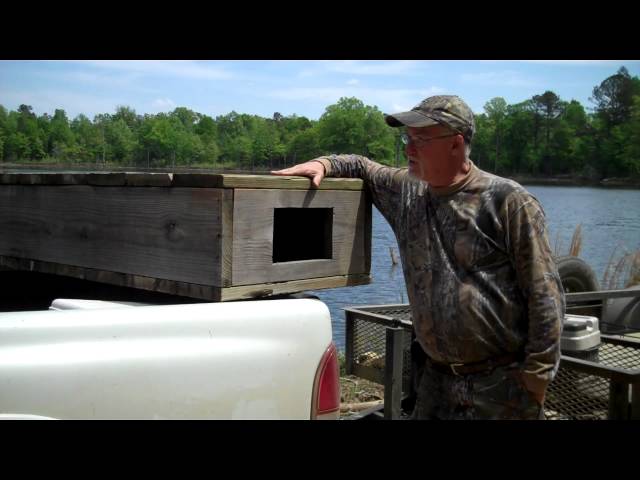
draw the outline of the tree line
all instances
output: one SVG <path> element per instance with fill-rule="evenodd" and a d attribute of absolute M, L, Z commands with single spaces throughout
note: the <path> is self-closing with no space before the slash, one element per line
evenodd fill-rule
<path fill-rule="evenodd" d="M 63 109 L 56 109 L 52 117 L 47 113 L 37 116 L 30 105 L 20 105 L 16 111 L 9 111 L 0 104 L 0 162 L 83 163 L 144 167 L 183 166 L 259 171 L 295 164 L 322 154 L 337 153 L 357 153 L 389 165 L 405 165 L 404 150 L 399 140 L 399 131 L 386 126 L 383 114 L 377 107 L 366 105 L 358 98 L 341 98 L 337 103 L 329 106 L 317 121 L 298 115 L 284 116 L 277 112 L 270 118 L 233 112 L 215 118 L 180 106 L 169 113 L 139 115 L 129 106 L 118 106 L 114 114 L 98 114 L 91 120 L 83 113 L 70 120 Z M 472 145 L 471 157 L 482 169 L 503 174 L 524 174 L 541 175 L 574 174 L 597 178 L 640 175 L 640 81 L 623 67 L 594 88 L 589 111 L 576 100 L 564 101 L 550 90 L 511 106 L 500 96 L 485 103 L 484 112 L 476 115 L 477 132 Z"/>

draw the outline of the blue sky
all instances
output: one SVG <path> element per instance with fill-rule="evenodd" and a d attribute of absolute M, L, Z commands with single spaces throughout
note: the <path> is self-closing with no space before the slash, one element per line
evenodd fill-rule
<path fill-rule="evenodd" d="M 564 100 L 576 99 L 586 107 L 594 107 L 589 101 L 593 88 L 624 65 L 632 75 L 640 76 L 640 61 L 587 60 L 571 61 L 556 60 L 500 61 L 393 61 L 310 61 L 284 60 L 200 61 L 75 60 L 71 61 L 0 61 L 0 104 L 12 111 L 23 103 L 32 106 L 36 114 L 53 113 L 56 108 L 63 108 L 71 119 L 82 112 L 90 118 L 99 113 L 113 113 L 118 105 L 131 106 L 138 114 L 166 112 L 180 106 L 215 117 L 233 111 L 270 117 L 277 111 L 284 115 L 298 114 L 317 120 L 328 106 L 343 96 L 354 96 L 386 113 L 409 109 L 426 97 L 435 94 L 454 94 L 462 96 L 476 113 L 482 112 L 484 104 L 493 97 L 501 96 L 509 103 L 517 103 L 550 89 Z"/>

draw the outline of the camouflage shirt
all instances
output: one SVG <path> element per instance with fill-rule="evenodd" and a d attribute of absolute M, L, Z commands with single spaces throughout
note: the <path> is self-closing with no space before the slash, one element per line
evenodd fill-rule
<path fill-rule="evenodd" d="M 324 165 L 328 176 L 362 178 L 370 191 L 374 204 L 390 224 L 397 238 L 417 340 L 430 358 L 440 363 L 473 363 L 512 353 L 524 353 L 524 374 L 532 376 L 535 383 L 544 385 L 553 379 L 560 360 L 560 337 L 565 306 L 563 289 L 549 245 L 543 209 L 537 200 L 518 183 L 485 172 L 474 165 L 463 181 L 451 187 L 433 187 L 409 175 L 408 170 L 386 167 L 357 155 L 334 155 L 315 159 Z"/>

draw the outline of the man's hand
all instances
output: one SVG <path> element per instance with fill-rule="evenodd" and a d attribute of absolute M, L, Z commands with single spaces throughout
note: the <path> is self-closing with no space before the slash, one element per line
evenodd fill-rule
<path fill-rule="evenodd" d="M 325 175 L 325 170 L 323 164 L 317 161 L 312 160 L 283 170 L 271 171 L 271 174 L 275 175 L 290 176 L 305 176 L 312 179 L 312 184 L 316 187 L 318 187 Z"/>

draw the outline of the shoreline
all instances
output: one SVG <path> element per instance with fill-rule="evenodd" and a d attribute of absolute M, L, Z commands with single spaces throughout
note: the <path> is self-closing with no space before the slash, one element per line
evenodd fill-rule
<path fill-rule="evenodd" d="M 640 179 L 630 178 L 606 178 L 601 180 L 597 180 L 580 177 L 555 176 L 547 177 L 540 177 L 517 175 L 509 175 L 505 177 L 524 185 L 553 186 L 567 186 L 584 187 L 607 188 L 640 189 Z"/>
<path fill-rule="evenodd" d="M 96 171 L 133 171 L 164 172 L 169 171 L 185 173 L 191 172 L 196 173 L 235 173 L 260 175 L 270 173 L 263 169 L 257 169 L 253 171 L 238 170 L 230 167 L 220 168 L 210 168 L 182 166 L 174 167 L 168 166 L 147 168 L 135 166 L 106 165 L 97 165 L 89 163 L 61 163 L 57 164 L 45 163 L 6 163 L 0 162 L 0 173 L 16 173 L 16 170 L 51 170 L 52 172 L 61 170 Z M 537 176 L 518 174 L 509 174 L 499 173 L 497 174 L 523 185 L 556 186 L 567 186 L 601 188 L 640 189 L 640 177 L 613 177 L 600 180 L 589 178 L 564 174 L 555 176 Z"/>

